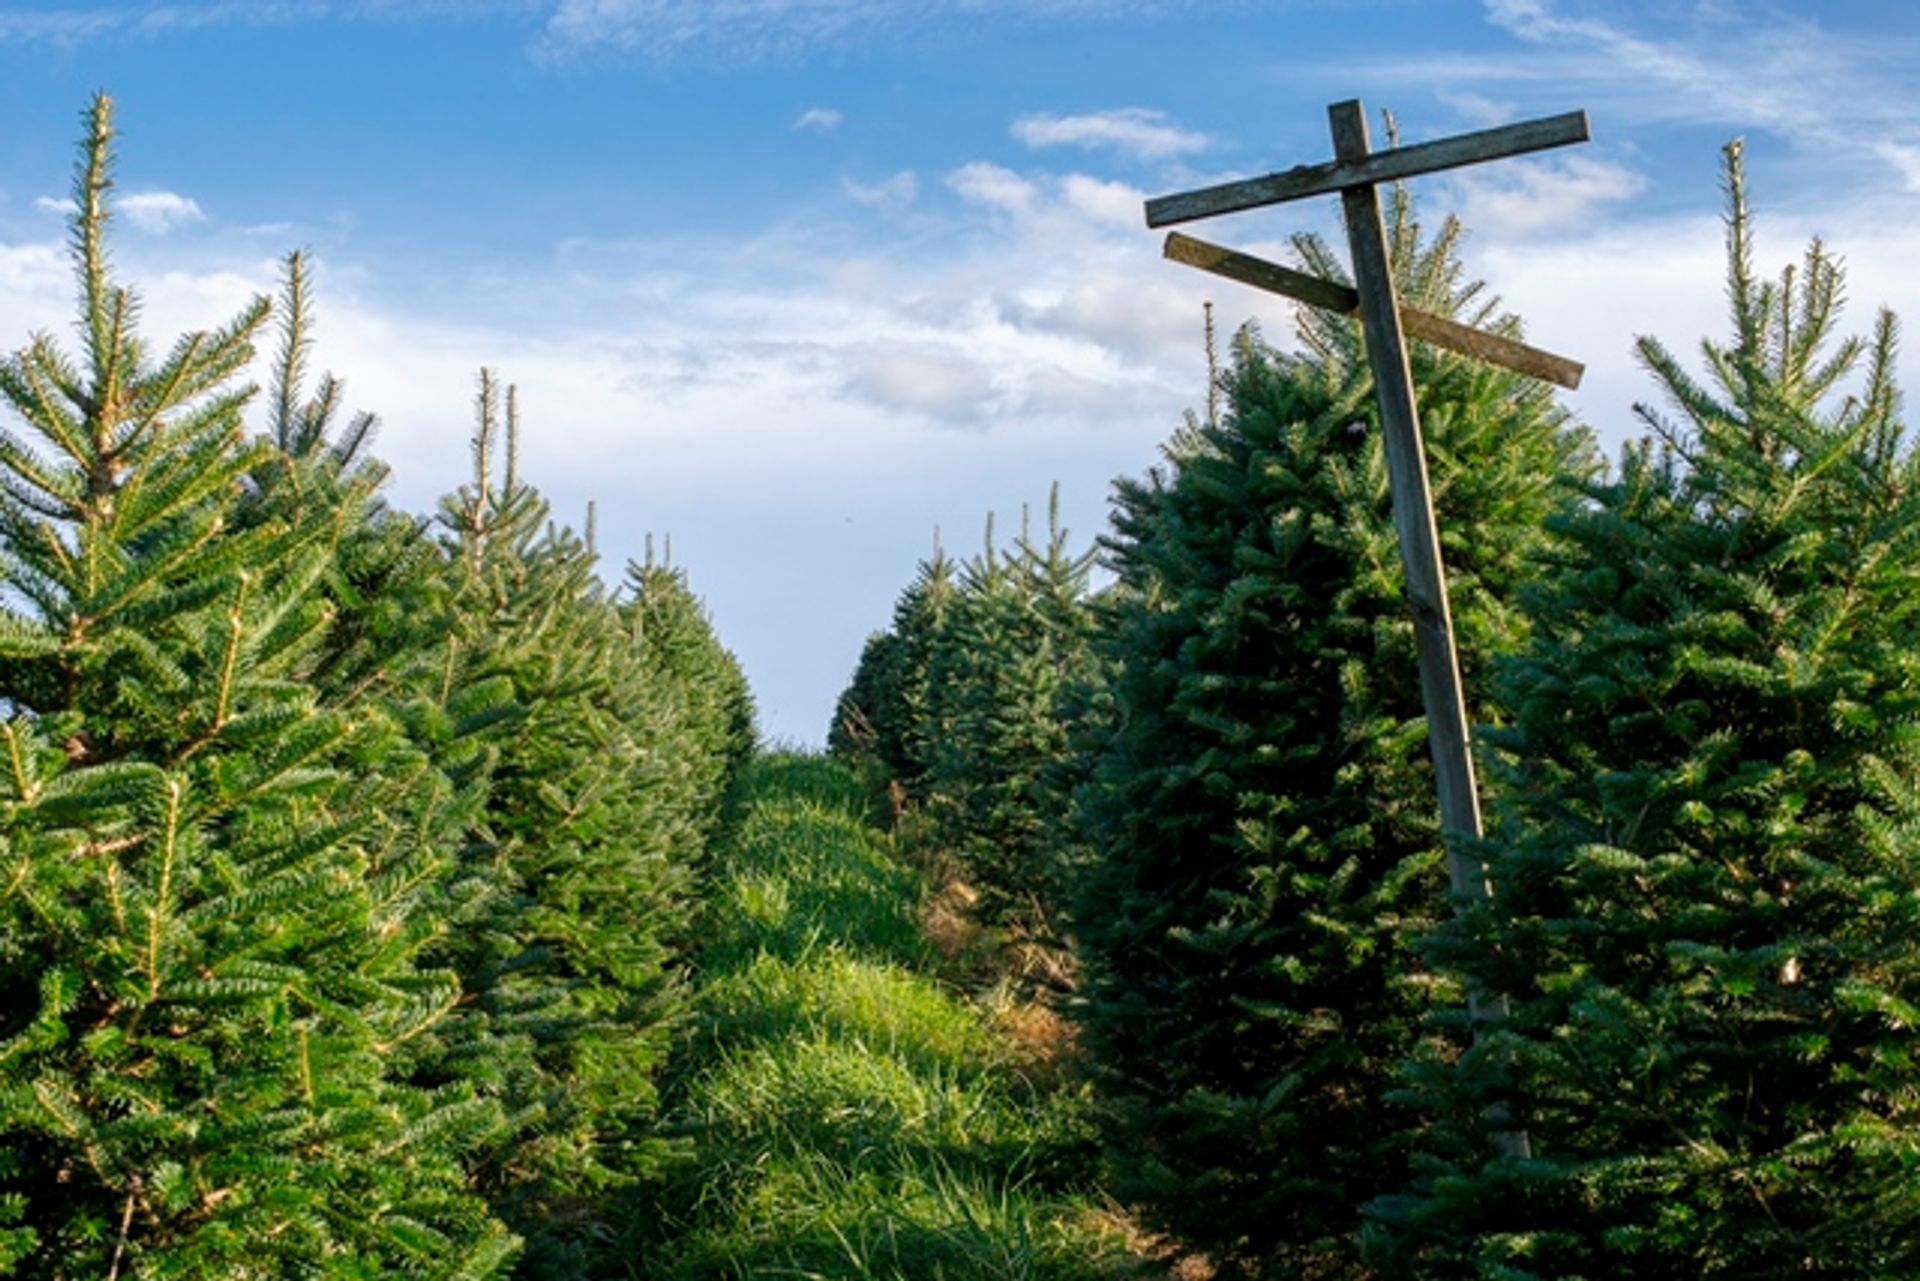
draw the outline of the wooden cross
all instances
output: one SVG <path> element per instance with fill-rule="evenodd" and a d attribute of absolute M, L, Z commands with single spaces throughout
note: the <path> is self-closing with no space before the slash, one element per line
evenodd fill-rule
<path fill-rule="evenodd" d="M 1335 160 L 1147 201 L 1145 215 L 1152 228 L 1324 194 L 1340 193 L 1353 262 L 1355 289 L 1177 234 L 1169 235 L 1165 256 L 1344 315 L 1358 310 L 1378 397 L 1393 513 L 1403 561 L 1444 835 L 1445 841 L 1448 874 L 1455 893 L 1473 900 L 1489 893 L 1484 869 L 1470 849 L 1483 830 L 1450 611 L 1406 344 L 1406 334 L 1569 387 L 1578 386 L 1582 366 L 1512 340 L 1398 305 L 1376 185 L 1408 177 L 1589 140 L 1588 120 L 1582 111 L 1408 146 L 1371 151 L 1363 106 L 1354 99 L 1328 107 Z M 1475 993 L 1469 996 L 1476 1022 L 1496 1021 L 1506 1014 L 1506 1000 L 1498 995 Z M 1505 1152 L 1525 1156 L 1527 1137 L 1495 1118 L 1495 1139 Z"/>

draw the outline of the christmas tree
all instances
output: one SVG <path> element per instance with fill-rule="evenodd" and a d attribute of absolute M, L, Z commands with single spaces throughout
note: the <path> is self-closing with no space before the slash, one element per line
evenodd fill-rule
<path fill-rule="evenodd" d="M 1920 1073 L 1912 1056 L 1920 996 L 1920 900 L 1913 891 L 1920 862 L 1920 464 L 1897 416 L 1894 319 L 1883 313 L 1871 337 L 1834 340 L 1843 287 L 1840 266 L 1818 242 L 1775 284 L 1756 278 L 1738 144 L 1726 151 L 1731 342 L 1703 344 L 1704 379 L 1649 338 L 1637 347 L 1668 405 L 1640 411 L 1654 438 L 1626 451 L 1618 474 L 1562 518 L 1566 560 L 1529 600 L 1534 641 L 1501 679 L 1513 726 L 1503 734 L 1498 813 L 1487 848 L 1495 896 L 1437 938 L 1432 954 L 1464 978 L 1512 994 L 1512 1016 L 1500 1034 L 1463 1059 L 1425 1055 L 1414 1078 L 1436 1121 L 1415 1192 L 1379 1206 L 1381 1259 L 1394 1273 L 1427 1277 L 1904 1277 L 1920 1271 Z M 1503 1106 L 1533 1137 L 1531 1161 L 1490 1153 L 1480 1117 Z"/>
<path fill-rule="evenodd" d="M 1243 331 L 1222 377 L 1218 411 L 1178 432 L 1159 471 L 1119 485 L 1109 555 L 1119 578 L 1103 648 L 1112 668 L 1113 732 L 1080 806 L 1093 858 L 1079 879 L 1074 923 L 1086 968 L 1080 1015 L 1106 1110 L 1113 1187 L 1156 1228 L 1211 1256 L 1222 1277 L 1358 1277 L 1359 1206 L 1401 1180 L 1414 1119 L 1391 1102 L 1395 1069 L 1434 1003 L 1463 999 L 1429 975 L 1411 945 L 1446 907 L 1436 803 L 1374 399 L 1357 322 L 1311 311 L 1300 318 L 1301 354 L 1280 354 Z M 1543 517 L 1561 501 L 1560 477 L 1585 466 L 1585 447 L 1543 387 L 1515 374 L 1419 346 L 1412 354 L 1469 705 L 1487 715 L 1487 660 L 1523 636 L 1511 596 L 1535 565 Z M 1402 195 L 1390 216 L 1397 286 L 1405 303 L 1483 326 L 1515 327 L 1461 270 L 1453 220 L 1428 240 Z M 1297 245 L 1316 274 L 1339 277 L 1340 266 L 1317 240 Z"/>
<path fill-rule="evenodd" d="M 330 706 L 310 678 L 334 611 L 321 587 L 355 502 L 267 505 L 257 482 L 285 456 L 271 440 L 247 440 L 241 417 L 252 391 L 235 383 L 271 310 L 260 298 L 224 329 L 188 335 L 157 360 L 137 334 L 137 299 L 111 278 L 105 241 L 111 188 L 111 103 L 101 96 L 90 109 L 71 222 L 84 351 L 76 362 L 44 336 L 0 366 L 0 395 L 24 427 L 0 433 L 0 726 L 8 767 L 0 773 L 0 840 L 10 888 L 0 902 L 5 1044 L 0 1060 L 2 1258 L 16 1276 L 494 1275 L 516 1243 L 466 1186 L 462 1161 L 499 1122 L 498 1109 L 462 1085 L 414 1081 L 408 1047 L 443 1022 L 460 994 L 455 976 L 417 963 L 424 905 L 410 872 L 440 856 L 379 808 L 420 761 L 390 718 Z"/>
<path fill-rule="evenodd" d="M 908 802 L 925 800 L 927 764 L 930 758 L 928 666 L 955 591 L 955 568 L 935 538 L 934 555 L 918 564 L 915 578 L 897 599 L 889 630 L 872 636 L 863 652 L 854 677 L 838 705 L 829 735 L 829 748 L 867 762 L 896 817 Z"/>
<path fill-rule="evenodd" d="M 929 809 L 945 844 L 961 861 L 980 895 L 977 908 L 982 919 L 1044 937 L 1052 932 L 1064 892 L 1066 865 L 1060 827 L 1072 797 L 1057 787 L 1062 766 L 1071 753 L 1073 725 L 1067 717 L 1067 700 L 1091 674 L 1092 613 L 1088 585 L 1093 552 L 1069 553 L 1067 532 L 1059 525 L 1057 486 L 1051 498 L 1046 540 L 1037 542 L 1026 522 L 1010 552 L 995 547 L 990 526 L 984 551 L 964 566 L 927 661 L 925 726 L 917 732 L 927 747 L 925 783 Z"/>

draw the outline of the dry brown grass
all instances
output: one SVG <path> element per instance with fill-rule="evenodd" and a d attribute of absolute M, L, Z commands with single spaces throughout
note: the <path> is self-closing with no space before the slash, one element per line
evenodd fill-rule
<path fill-rule="evenodd" d="M 929 894 L 921 910 L 920 921 L 923 932 L 947 967 L 964 969 L 966 959 L 980 947 L 984 931 L 972 912 L 978 896 L 967 884 L 956 876 L 951 876 Z"/>
<path fill-rule="evenodd" d="M 979 894 L 966 878 L 964 864 L 938 845 L 924 816 L 895 800 L 892 817 L 895 855 L 920 873 L 929 889 L 919 911 L 921 929 L 936 953 L 945 979 L 970 994 L 1009 1049 L 1013 1063 L 1029 1081 L 1041 1087 L 1068 1086 L 1084 1080 L 1082 1049 L 1076 1025 L 1060 1012 L 1061 1002 L 1079 986 L 1078 966 L 1070 947 L 1062 940 L 1045 937 L 1039 928 L 1023 929 L 1019 923 L 989 928 L 978 919 Z M 1218 1269 L 1205 1255 L 1183 1252 L 1175 1242 L 1147 1230 L 1122 1205 L 1109 1201 L 1087 1212 L 1090 1229 L 1118 1241 L 1143 1281 L 1212 1281 Z"/>
<path fill-rule="evenodd" d="M 1092 1227 L 1098 1232 L 1118 1239 L 1127 1255 L 1142 1266 L 1157 1270 L 1143 1275 L 1160 1277 L 1167 1281 L 1212 1281 L 1218 1270 L 1206 1256 L 1195 1253 L 1181 1253 L 1164 1237 L 1147 1230 L 1123 1206 L 1110 1202 L 1089 1213 Z"/>

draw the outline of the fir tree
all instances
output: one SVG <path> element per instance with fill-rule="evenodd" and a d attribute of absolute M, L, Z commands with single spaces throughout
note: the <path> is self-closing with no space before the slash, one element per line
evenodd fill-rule
<path fill-rule="evenodd" d="M 1085 965 L 1080 1015 L 1105 1107 L 1113 1185 L 1156 1228 L 1211 1256 L 1224 1277 L 1358 1277 L 1358 1207 L 1402 1178 L 1412 1119 L 1388 1100 L 1395 1067 L 1437 996 L 1411 943 L 1444 908 L 1445 880 L 1413 647 L 1371 387 L 1357 323 L 1310 311 L 1300 321 L 1304 354 L 1280 355 L 1245 331 L 1235 344 L 1216 416 L 1187 420 L 1158 471 L 1119 486 L 1109 551 L 1119 578 L 1103 648 L 1113 667 L 1111 744 L 1081 800 L 1091 862 L 1079 879 L 1074 923 Z M 1540 385 L 1505 371 L 1416 346 L 1414 368 L 1470 708 L 1485 716 L 1487 659 L 1522 638 L 1510 596 L 1532 567 L 1563 474 L 1584 466 L 1585 447 Z M 1513 326 L 1475 284 L 1463 282 L 1453 220 L 1427 241 L 1404 198 L 1393 200 L 1391 226 L 1397 284 L 1406 303 L 1480 325 Z M 1319 275 L 1341 274 L 1324 245 L 1304 239 L 1297 248 Z"/>
<path fill-rule="evenodd" d="M 105 243 L 111 163 L 111 103 L 95 99 L 77 173 L 72 228 L 84 354 L 76 364 L 44 336 L 0 366 L 0 393 L 26 430 L 0 432 L 0 709 L 0 848 L 10 887 L 0 901 L 0 1128 L 4 1141 L 1 1253 L 15 1276 L 494 1275 L 516 1244 L 465 1186 L 462 1159 L 498 1121 L 498 1110 L 463 1087 L 427 1088 L 407 1078 L 407 1046 L 444 1020 L 460 991 L 453 976 L 417 965 L 422 905 L 415 874 L 438 855 L 380 809 L 419 761 L 388 720 L 327 707 L 307 676 L 331 622 L 321 585 L 351 503 L 260 510 L 251 482 L 275 462 L 273 443 L 246 440 L 240 416 L 251 391 L 234 383 L 270 310 L 260 298 L 224 330 L 190 335 L 156 361 L 136 334 L 137 300 L 110 278 Z"/>
<path fill-rule="evenodd" d="M 897 599 L 889 630 L 870 639 L 849 688 L 843 694 L 830 735 L 830 747 L 870 761 L 896 818 L 908 803 L 926 799 L 926 773 L 931 755 L 928 667 L 956 588 L 954 564 L 943 551 L 936 533 L 933 555 L 917 565 L 915 578 Z"/>
<path fill-rule="evenodd" d="M 475 1183 L 528 1243 L 518 1276 L 571 1278 L 621 1273 L 620 1244 L 672 1145 L 656 1131 L 657 1079 L 684 1006 L 675 953 L 688 931 L 690 885 L 730 771 L 750 730 L 728 719 L 716 729 L 688 715 L 695 707 L 719 719 L 746 714 L 729 699 L 746 697 L 735 667 L 703 666 L 693 637 L 672 631 L 683 623 L 655 593 L 657 650 L 594 573 L 597 555 L 586 539 L 550 521 L 544 499 L 519 477 L 517 399 L 482 372 L 472 482 L 442 503 L 447 571 L 454 586 L 448 652 L 464 686 L 502 689 L 508 717 L 490 752 L 486 801 L 471 849 L 472 877 L 453 895 L 469 922 L 437 951 L 464 979 L 462 1008 L 425 1068 L 468 1080 L 506 1107 L 510 1122 L 475 1168 Z"/>
<path fill-rule="evenodd" d="M 898 638 L 891 630 L 872 633 L 864 644 L 852 678 L 837 700 L 828 732 L 827 747 L 830 754 L 865 761 L 878 761 L 879 732 L 876 723 L 882 701 L 889 693 L 884 684 L 884 674 L 895 665 Z"/>
<path fill-rule="evenodd" d="M 1897 416 L 1894 320 L 1884 312 L 1871 338 L 1833 341 L 1842 292 L 1841 268 L 1819 243 L 1775 285 L 1756 279 L 1737 143 L 1727 153 L 1730 343 L 1704 343 L 1705 380 L 1649 338 L 1637 348 L 1673 412 L 1639 411 L 1660 440 L 1627 450 L 1619 475 L 1564 520 L 1567 561 L 1530 601 L 1535 640 L 1501 683 L 1515 723 L 1503 737 L 1502 803 L 1487 851 L 1496 896 L 1438 939 L 1434 954 L 1461 974 L 1514 996 L 1505 1033 L 1455 1066 L 1429 1057 L 1415 1076 L 1439 1122 L 1416 1194 L 1381 1205 L 1383 1260 L 1420 1277 L 1909 1277 L 1920 1271 L 1920 1079 L 1913 1048 L 1920 1003 L 1920 736 L 1920 464 Z M 1508 1106 L 1536 1145 L 1533 1161 L 1493 1157 L 1475 1121 L 1494 1102 Z"/>
<path fill-rule="evenodd" d="M 629 563 L 623 614 L 642 656 L 643 665 L 660 697 L 670 699 L 676 757 L 686 769 L 690 811 L 701 816 L 701 840 L 710 840 L 726 823 L 732 786 L 754 754 L 758 742 L 752 694 L 736 657 L 720 642 L 704 605 L 691 589 L 685 572 L 665 561 L 653 561 L 650 546 L 647 560 Z"/>
<path fill-rule="evenodd" d="M 435 769 L 427 774 L 450 799 L 431 814 L 457 859 L 420 882 L 437 922 L 430 955 L 461 977 L 462 994 L 453 1017 L 415 1044 L 413 1072 L 423 1080 L 460 1081 L 506 1108 L 507 1119 L 467 1161 L 471 1182 L 527 1243 L 515 1274 L 530 1277 L 620 1274 L 622 1244 L 672 1143 L 655 1132 L 656 1079 L 682 1008 L 675 950 L 687 933 L 689 877 L 711 825 L 712 783 L 725 753 L 687 728 L 681 673 L 657 665 L 626 613 L 595 578 L 596 555 L 587 540 L 551 522 L 544 499 L 519 477 L 517 395 L 481 372 L 471 483 L 442 501 L 437 540 L 422 523 L 378 508 L 346 531 L 330 583 L 340 613 L 318 676 L 348 704 L 391 712 Z M 374 466 L 352 461 L 373 423 L 363 414 L 336 428 L 339 382 L 327 376 L 310 398 L 298 387 L 310 325 L 303 263 L 289 260 L 282 352 L 275 366 L 273 430 L 294 451 L 262 488 L 272 504 L 322 504 Z M 397 802 L 396 821 L 426 822 L 426 811 Z"/>
<path fill-rule="evenodd" d="M 989 523 L 987 545 L 964 569 L 926 662 L 926 709 L 918 733 L 927 747 L 925 786 L 929 808 L 946 844 L 965 864 L 980 893 L 978 912 L 990 923 L 1015 923 L 1028 932 L 1051 935 L 1062 902 L 1068 858 L 1059 830 L 1072 796 L 1059 789 L 1074 740 L 1068 699 L 1080 697 L 1090 673 L 1093 620 L 1088 585 L 1093 553 L 1069 554 L 1067 532 L 1058 525 L 1057 487 L 1050 505 L 1046 542 L 1036 542 L 1025 527 L 1010 553 L 995 548 Z"/>

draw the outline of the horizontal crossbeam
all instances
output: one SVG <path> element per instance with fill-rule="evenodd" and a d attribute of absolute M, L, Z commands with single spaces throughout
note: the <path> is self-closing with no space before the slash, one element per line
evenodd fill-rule
<path fill-rule="evenodd" d="M 1339 314 L 1352 314 L 1359 310 L 1359 295 L 1352 288 L 1178 233 L 1169 233 L 1164 250 L 1165 258 Z M 1520 342 L 1403 305 L 1398 311 L 1404 333 L 1432 344 L 1514 370 L 1569 389 L 1578 388 L 1584 372 L 1583 364 Z"/>
<path fill-rule="evenodd" d="M 1395 181 L 1430 172 L 1587 141 L 1591 135 L 1585 111 L 1574 112 L 1371 153 L 1352 163 L 1338 160 L 1298 166 L 1282 172 L 1153 199 L 1146 202 L 1147 225 L 1155 228 L 1211 216 L 1335 192 L 1361 185 Z"/>

